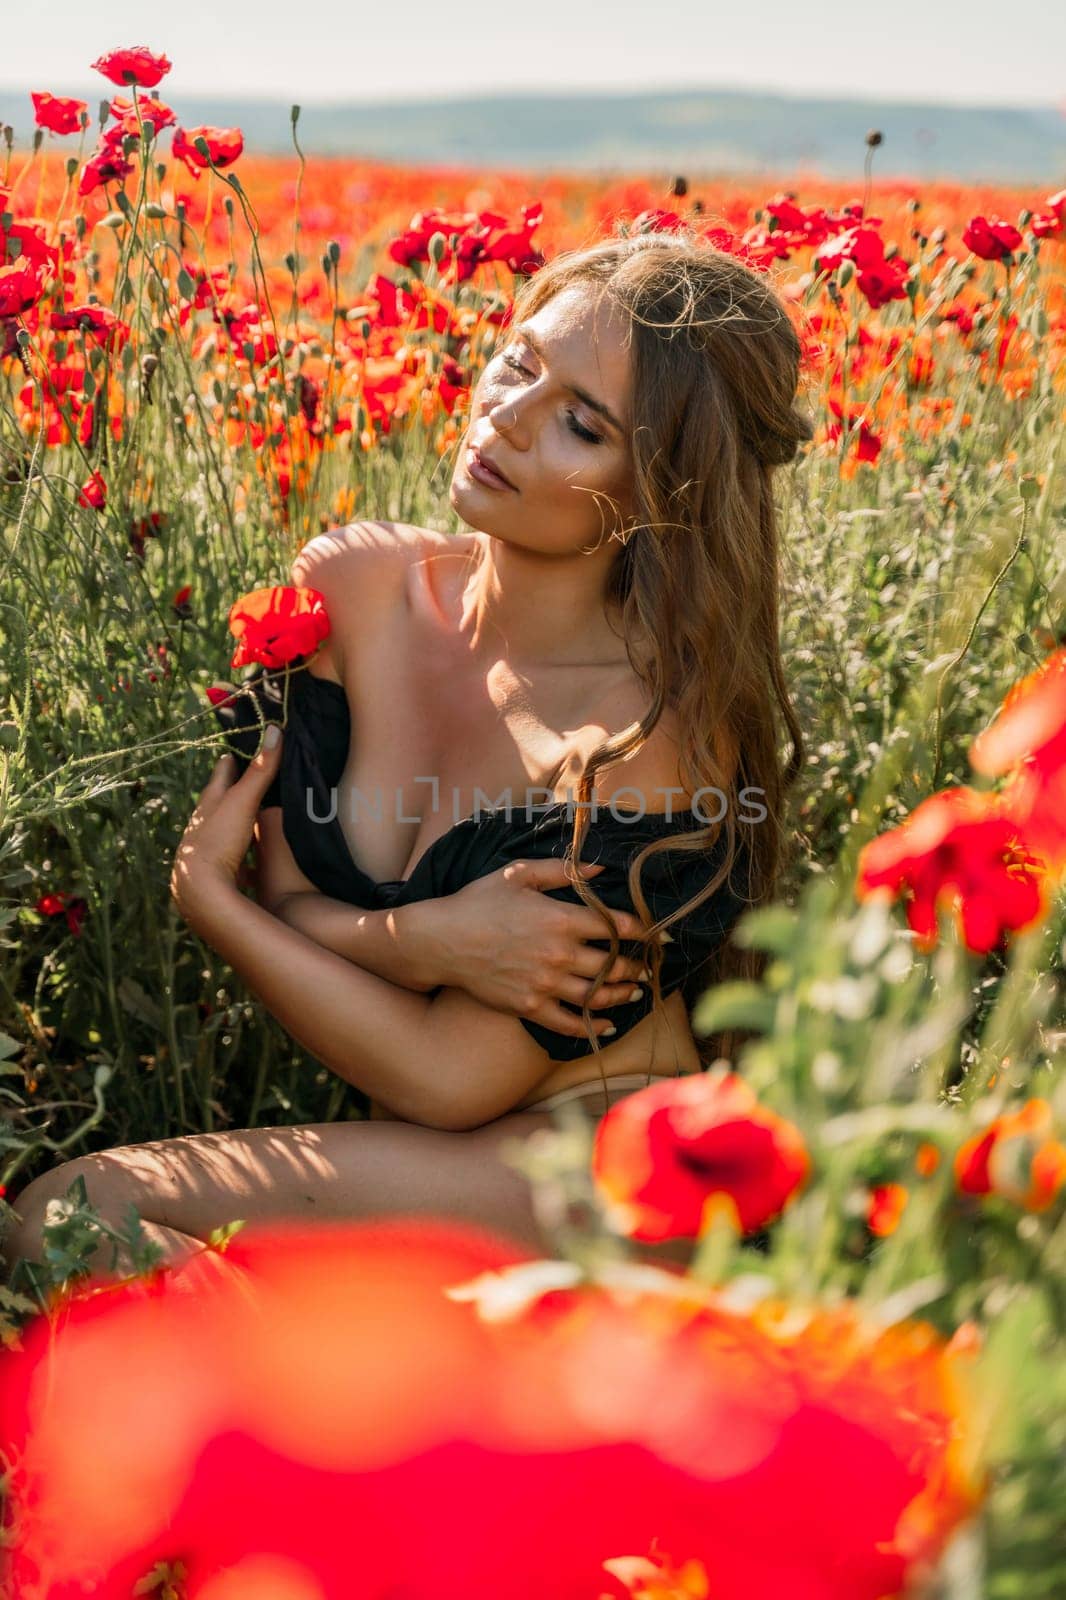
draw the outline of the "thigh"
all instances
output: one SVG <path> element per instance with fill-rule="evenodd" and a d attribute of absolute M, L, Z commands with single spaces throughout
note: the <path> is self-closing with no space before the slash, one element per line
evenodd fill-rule
<path fill-rule="evenodd" d="M 518 1111 L 472 1131 L 450 1132 L 404 1122 L 350 1122 L 236 1130 L 117 1147 L 72 1161 L 85 1178 L 88 1195 L 114 1212 L 132 1202 L 143 1219 L 203 1241 L 224 1222 L 241 1219 L 248 1223 L 297 1218 L 351 1219 L 390 1215 L 436 1215 L 464 1220 L 508 1233 L 528 1247 L 542 1248 L 544 1243 L 535 1221 L 528 1179 L 503 1160 L 500 1145 L 552 1124 L 549 1113 Z"/>

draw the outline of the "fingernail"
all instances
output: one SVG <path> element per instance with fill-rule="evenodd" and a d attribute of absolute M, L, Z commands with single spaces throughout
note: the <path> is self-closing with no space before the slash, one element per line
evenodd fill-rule
<path fill-rule="evenodd" d="M 616 1035 L 618 1029 L 612 1024 L 603 1030 L 602 1035 L 604 1037 L 611 1037 Z"/>
<path fill-rule="evenodd" d="M 281 730 L 278 725 L 272 723 L 267 727 L 264 739 L 264 747 L 269 750 L 275 748 L 281 740 Z"/>
<path fill-rule="evenodd" d="M 650 970 L 645 966 L 640 970 L 639 977 L 643 982 L 650 982 L 651 976 Z"/>
<path fill-rule="evenodd" d="M 642 998 L 644 992 L 643 988 L 639 986 L 636 986 L 631 989 L 629 996 L 630 1002 L 635 1002 Z"/>
<path fill-rule="evenodd" d="M 669 932 L 664 930 L 660 935 L 660 942 L 663 944 L 670 944 L 675 942 L 673 937 Z"/>

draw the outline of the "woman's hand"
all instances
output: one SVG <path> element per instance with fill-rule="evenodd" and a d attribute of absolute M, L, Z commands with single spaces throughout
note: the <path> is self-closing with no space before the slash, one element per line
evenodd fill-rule
<path fill-rule="evenodd" d="M 591 992 L 591 982 L 602 965 L 606 952 L 589 946 L 588 941 L 609 937 L 601 917 L 591 909 L 555 900 L 540 892 L 567 884 L 566 863 L 560 858 L 519 860 L 478 879 L 453 894 L 432 902 L 436 942 L 445 985 L 462 988 L 483 1004 L 512 1015 L 527 1018 L 568 1036 L 586 1038 L 582 1020 L 558 1004 L 561 999 L 579 1006 L 588 998 L 591 1009 L 613 1006 L 630 1000 L 634 984 L 646 977 L 641 960 L 619 955 L 601 987 Z M 611 909 L 621 941 L 637 941 L 647 928 L 634 914 Z M 609 1019 L 594 1019 L 597 1036 L 608 1033 Z M 603 867 L 586 864 L 581 871 L 592 880 Z"/>
<path fill-rule="evenodd" d="M 175 854 L 170 882 L 171 896 L 185 920 L 195 927 L 197 914 L 205 901 L 221 889 L 232 890 L 240 886 L 244 859 L 253 840 L 253 829 L 262 797 L 278 769 L 281 745 L 281 730 L 274 727 L 268 728 L 263 747 L 238 780 L 233 755 L 224 755 L 217 762 Z"/>

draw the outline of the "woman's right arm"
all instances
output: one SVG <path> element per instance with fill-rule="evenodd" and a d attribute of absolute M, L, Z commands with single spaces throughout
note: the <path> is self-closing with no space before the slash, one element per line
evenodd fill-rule
<path fill-rule="evenodd" d="M 588 997 L 591 1009 L 605 1009 L 627 1002 L 642 974 L 640 961 L 620 954 L 608 974 L 609 981 L 589 993 L 605 954 L 588 942 L 607 937 L 603 922 L 593 910 L 560 902 L 541 892 L 567 883 L 565 865 L 559 857 L 515 862 L 466 886 L 454 894 L 379 911 L 367 911 L 316 892 L 293 892 L 272 908 L 282 921 L 354 964 L 402 987 L 425 993 L 441 988 L 459 988 L 486 1006 L 513 1016 L 524 1017 L 571 1037 L 586 1037 L 581 1021 L 559 1004 L 562 999 L 579 1006 Z M 644 927 L 636 916 L 615 911 L 620 940 L 638 940 Z M 600 868 L 588 864 L 585 875 L 591 882 Z M 605 1032 L 610 1025 L 606 1017 L 597 1023 L 597 1032 Z"/>

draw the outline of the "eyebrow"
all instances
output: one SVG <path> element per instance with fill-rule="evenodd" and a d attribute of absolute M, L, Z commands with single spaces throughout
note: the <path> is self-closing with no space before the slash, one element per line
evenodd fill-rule
<path fill-rule="evenodd" d="M 587 391 L 576 385 L 569 384 L 564 386 L 593 411 L 601 416 L 617 430 L 623 436 L 626 430 L 605 403 L 597 399 Z M 529 324 L 520 324 L 513 329 L 513 335 L 522 338 L 543 360 L 543 351 Z"/>

